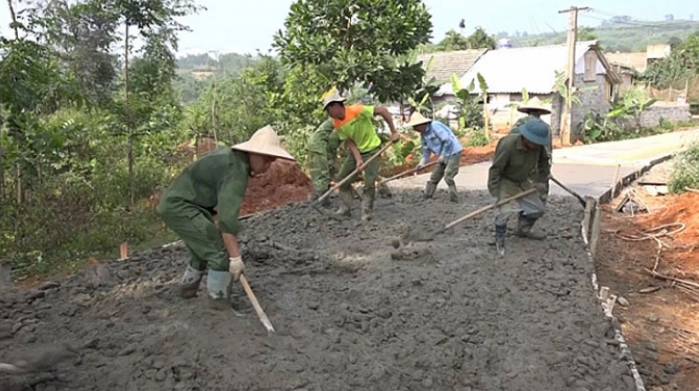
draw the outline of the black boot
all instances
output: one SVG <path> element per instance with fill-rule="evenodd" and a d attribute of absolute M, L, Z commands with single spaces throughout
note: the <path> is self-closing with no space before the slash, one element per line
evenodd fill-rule
<path fill-rule="evenodd" d="M 499 225 L 495 224 L 495 242 L 498 254 L 503 257 L 505 253 L 505 238 L 507 226 L 505 225 Z"/>

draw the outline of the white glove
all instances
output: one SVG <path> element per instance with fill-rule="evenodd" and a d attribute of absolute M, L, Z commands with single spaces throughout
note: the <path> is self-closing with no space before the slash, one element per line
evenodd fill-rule
<path fill-rule="evenodd" d="M 239 281 L 240 275 L 245 273 L 245 266 L 242 260 L 242 257 L 229 257 L 229 271 L 233 276 L 233 281 Z"/>

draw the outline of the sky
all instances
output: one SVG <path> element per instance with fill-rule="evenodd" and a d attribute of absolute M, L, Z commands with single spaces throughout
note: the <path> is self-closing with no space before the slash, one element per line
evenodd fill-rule
<path fill-rule="evenodd" d="M 181 23 L 189 26 L 194 31 L 180 33 L 179 55 L 212 52 L 227 53 L 234 52 L 255 54 L 257 49 L 266 52 L 271 46 L 273 34 L 282 27 L 290 6 L 294 0 L 266 0 L 248 1 L 226 0 L 200 0 L 196 2 L 208 9 L 196 15 L 190 15 L 180 19 Z M 490 0 L 478 3 L 464 0 L 424 0 L 432 16 L 433 30 L 433 41 L 439 41 L 449 29 L 457 29 L 461 18 L 466 22 L 465 34 L 469 34 L 477 26 L 483 26 L 490 34 L 505 31 L 512 34 L 516 31 L 526 31 L 530 34 L 566 30 L 569 15 L 557 13 L 573 5 L 570 0 Z M 652 1 L 648 0 L 588 0 L 583 3 L 574 4 L 580 7 L 592 7 L 592 12 L 580 12 L 579 26 L 596 26 L 604 19 L 620 15 L 629 15 L 640 23 L 664 19 L 664 15 L 671 14 L 677 19 L 699 19 L 699 1 L 679 0 Z M 6 5 L 0 8 L 0 34 L 10 36 L 9 22 L 10 18 Z M 16 8 L 20 8 L 17 0 L 13 0 Z"/>

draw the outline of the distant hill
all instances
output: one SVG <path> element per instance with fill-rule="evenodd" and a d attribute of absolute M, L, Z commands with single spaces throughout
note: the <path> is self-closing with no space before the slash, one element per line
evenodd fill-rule
<path fill-rule="evenodd" d="M 256 57 L 249 55 L 243 55 L 235 53 L 226 53 L 219 56 L 219 62 L 207 54 L 188 55 L 177 59 L 178 70 L 182 73 L 192 73 L 198 78 L 206 76 L 208 74 L 212 74 L 218 71 L 231 76 L 236 76 L 246 67 L 250 65 L 256 61 Z"/>
<path fill-rule="evenodd" d="M 581 34 L 591 34 L 597 37 L 605 51 L 610 52 L 616 51 L 627 52 L 645 51 L 647 45 L 662 43 L 677 43 L 692 34 L 699 31 L 699 22 L 695 21 L 630 22 L 618 23 L 606 21 L 599 28 L 581 28 Z M 566 31 L 556 33 L 531 34 L 515 36 L 499 34 L 498 38 L 506 37 L 510 40 L 513 47 L 519 47 L 536 46 L 566 43 Z"/>

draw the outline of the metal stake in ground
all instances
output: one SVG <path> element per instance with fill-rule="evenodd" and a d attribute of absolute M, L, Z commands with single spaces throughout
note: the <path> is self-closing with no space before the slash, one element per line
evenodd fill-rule
<path fill-rule="evenodd" d="M 269 319 L 261 307 L 256 297 L 250 287 L 246 278 L 244 274 L 240 274 L 240 281 L 258 316 L 260 320 L 266 328 L 269 333 L 274 333 L 274 329 Z"/>
<path fill-rule="evenodd" d="M 421 231 L 415 231 L 409 228 L 403 236 L 399 239 L 395 239 L 391 242 L 394 248 L 399 248 L 401 244 L 406 245 L 412 242 L 425 242 L 432 241 L 435 237 L 458 224 L 477 216 L 487 211 L 503 205 L 510 202 L 534 193 L 537 191 L 535 187 L 502 200 L 496 203 L 481 208 L 447 224 L 442 228 L 432 233 Z"/>
<path fill-rule="evenodd" d="M 360 172 L 370 163 L 377 158 L 393 144 L 389 142 L 381 148 L 378 152 L 362 163 L 362 165 L 356 167 L 353 171 L 325 193 L 317 199 L 312 203 L 312 207 L 321 214 L 325 216 L 335 216 L 326 214 L 320 209 L 319 205 L 335 191 L 345 184 L 349 182 L 356 175 Z"/>

